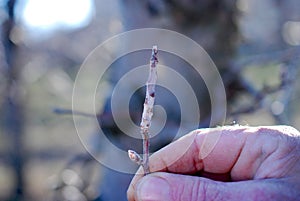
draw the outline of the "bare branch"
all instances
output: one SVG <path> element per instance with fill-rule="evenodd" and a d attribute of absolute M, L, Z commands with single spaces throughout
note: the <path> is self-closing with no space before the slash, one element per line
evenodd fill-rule
<path fill-rule="evenodd" d="M 95 117 L 95 115 L 88 113 L 80 111 L 76 111 L 71 109 L 58 108 L 54 108 L 53 111 L 53 113 L 60 115 L 74 115 L 86 117 L 93 118 Z"/>
<path fill-rule="evenodd" d="M 155 87 L 157 79 L 157 68 L 158 60 L 157 55 L 158 51 L 157 46 L 153 46 L 152 50 L 152 54 L 150 60 L 149 76 L 146 85 L 146 96 L 144 104 L 144 108 L 143 110 L 141 123 L 140 125 L 141 129 L 141 133 L 143 140 L 143 156 L 142 160 L 141 157 L 135 152 L 131 150 L 128 151 L 128 152 L 130 159 L 142 166 L 144 170 L 144 174 L 146 174 L 150 173 L 149 166 L 149 148 L 150 144 L 149 139 L 150 141 L 149 129 L 151 122 L 151 121 L 153 114 L 153 109 L 155 98 Z"/>

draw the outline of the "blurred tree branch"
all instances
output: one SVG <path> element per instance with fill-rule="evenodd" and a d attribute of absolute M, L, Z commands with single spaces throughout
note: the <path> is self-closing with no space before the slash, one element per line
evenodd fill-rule
<path fill-rule="evenodd" d="M 10 155 L 12 159 L 12 167 L 14 171 L 16 183 L 13 191 L 12 200 L 23 200 L 24 190 L 24 176 L 23 172 L 24 168 L 24 158 L 23 135 L 23 131 L 24 121 L 21 100 L 19 83 L 20 84 L 18 63 L 17 56 L 17 46 L 13 42 L 10 37 L 12 31 L 15 26 L 15 10 L 16 0 L 8 0 L 6 5 L 7 9 L 8 17 L 1 26 L 2 26 L 2 41 L 4 49 L 5 62 L 7 79 L 5 94 L 4 99 L 1 110 L 4 117 L 5 127 L 5 132 L 11 139 L 11 145 Z"/>
<path fill-rule="evenodd" d="M 253 113 L 259 109 L 265 107 L 265 102 L 270 95 L 278 92 L 282 92 L 280 99 L 283 108 L 287 108 L 293 90 L 296 79 L 297 72 L 299 71 L 300 61 L 300 47 L 292 47 L 286 49 L 250 56 L 240 60 L 234 61 L 231 66 L 232 72 L 240 74 L 239 81 L 241 90 L 249 94 L 253 99 L 253 103 L 248 106 L 245 106 L 229 112 L 228 117 L 232 117 L 236 118 L 240 115 Z M 242 76 L 241 71 L 252 66 L 263 66 L 271 64 L 281 64 L 281 70 L 279 78 L 280 82 L 277 86 L 265 86 L 260 90 L 255 88 L 252 83 L 248 81 Z M 275 114 L 267 107 L 274 119 L 277 124 L 289 124 L 288 117 L 282 114 Z M 224 83 L 227 84 L 231 79 L 233 74 L 229 74 L 224 76 Z"/>

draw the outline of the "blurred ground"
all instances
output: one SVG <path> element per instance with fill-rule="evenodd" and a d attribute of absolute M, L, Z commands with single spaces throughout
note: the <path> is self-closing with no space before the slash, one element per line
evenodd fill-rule
<path fill-rule="evenodd" d="M 52 190 L 61 182 L 71 183 L 69 178 L 76 178 L 76 174 L 71 171 L 64 172 L 65 178 L 61 181 L 62 171 L 68 162 L 76 155 L 86 152 L 77 135 L 71 115 L 60 115 L 53 113 L 53 109 L 58 108 L 72 109 L 72 92 L 76 74 L 87 55 L 98 45 L 105 40 L 125 30 L 127 22 L 122 19 L 122 4 L 127 1 L 109 0 L 91 1 L 90 17 L 81 26 L 68 27 L 68 25 L 62 24 L 49 30 L 26 24 L 22 6 L 29 2 L 20 0 L 16 12 L 16 24 L 10 36 L 17 48 L 16 55 L 19 74 L 19 90 L 23 111 L 24 134 L 22 138 L 26 155 L 24 170 L 25 180 L 25 194 L 28 200 L 52 200 L 56 192 Z M 299 48 L 300 42 L 300 17 L 299 10 L 300 0 L 277 1 L 239 0 L 237 4 L 240 13 L 237 18 L 241 34 L 236 61 L 255 60 L 256 56 L 263 55 L 276 62 L 247 62 L 240 74 L 258 91 L 265 86 L 277 86 L 281 80 L 282 61 L 275 54 L 282 49 L 293 48 Z M 261 107 L 248 113 L 242 113 L 228 118 L 227 123 L 234 121 L 241 124 L 256 125 L 272 125 L 280 123 L 288 124 L 300 129 L 300 109 L 299 105 L 300 93 L 299 55 L 297 55 L 298 63 L 294 64 L 292 75 L 294 82 L 285 90 L 281 90 L 266 97 L 261 101 Z M 6 123 L 5 116 L 1 115 L 0 144 L 0 200 L 7 200 L 12 193 L 15 186 L 15 179 L 14 170 L 7 161 L 10 152 L 15 149 L 12 140 L 4 128 Z M 91 200 L 100 195 L 99 182 L 102 176 L 99 163 L 93 162 L 91 185 L 87 190 Z M 248 94 L 242 94 L 231 104 L 232 109 L 250 105 L 252 97 Z M 86 140 L 93 139 L 94 129 L 83 116 L 80 125 L 86 132 Z M 109 82 L 99 94 L 97 109 L 101 111 L 110 87 Z M 0 105 L 4 102 L 6 76 L 2 74 L 0 84 Z M 2 21 L 7 18 L 4 1 L 0 1 L 2 8 L 0 14 Z M 76 189 L 68 188 L 61 193 L 67 197 L 75 193 Z M 82 111 L 90 113 L 93 111 L 85 111 L 85 91 L 82 91 Z M 66 1 L 71 8 L 72 1 Z M 85 78 L 88 86 L 89 78 Z M 55 9 L 51 13 L 55 16 Z M 77 197 L 72 200 L 81 199 Z M 293 60 L 293 54 L 290 59 Z"/>

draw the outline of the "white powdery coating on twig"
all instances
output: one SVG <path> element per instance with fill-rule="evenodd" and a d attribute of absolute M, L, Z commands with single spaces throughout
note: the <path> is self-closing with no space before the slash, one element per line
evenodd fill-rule
<path fill-rule="evenodd" d="M 151 60 L 150 58 L 150 63 L 149 76 L 146 85 L 146 96 L 144 104 L 144 108 L 143 111 L 141 125 L 140 123 L 141 129 L 149 129 L 151 122 L 151 121 L 153 114 L 153 109 L 155 97 L 155 87 L 157 79 L 157 65 L 158 61 L 157 56 L 158 49 L 157 51 L 157 46 L 153 46 Z"/>
<path fill-rule="evenodd" d="M 155 87 L 157 80 L 157 68 L 158 60 L 157 55 L 158 51 L 157 46 L 153 46 L 152 50 L 152 54 L 150 59 L 150 63 L 149 76 L 146 85 L 146 95 L 142 117 L 142 120 L 140 125 L 141 127 L 141 133 L 143 140 L 143 164 L 144 174 L 148 174 L 150 172 L 149 167 L 149 148 L 150 144 L 149 139 L 149 129 L 151 122 L 151 121 L 153 114 L 153 109 L 155 98 Z"/>
<path fill-rule="evenodd" d="M 153 109 L 155 98 L 155 87 L 157 80 L 157 68 L 158 60 L 157 55 L 158 51 L 157 46 L 153 46 L 152 50 L 152 54 L 150 60 L 149 70 L 149 74 L 148 79 L 146 83 L 146 94 L 143 111 L 142 116 L 141 124 L 140 124 L 142 139 L 143 137 L 143 158 L 140 157 L 135 151 L 129 150 L 128 151 L 129 158 L 133 161 L 140 165 L 142 165 L 144 172 L 145 175 L 149 173 L 150 173 L 149 166 L 149 150 L 150 142 L 149 129 L 151 122 L 151 121 L 153 114 Z"/>

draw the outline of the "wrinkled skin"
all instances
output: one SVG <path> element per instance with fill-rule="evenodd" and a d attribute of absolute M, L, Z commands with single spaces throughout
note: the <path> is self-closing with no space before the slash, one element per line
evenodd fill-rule
<path fill-rule="evenodd" d="M 153 200 L 175 201 L 179 200 L 202 201 L 213 200 L 217 201 L 224 200 L 232 200 L 236 201 L 245 200 L 262 200 L 267 201 L 296 200 L 300 200 L 300 134 L 296 129 L 286 126 L 258 127 L 227 126 L 215 129 L 202 129 L 194 131 L 165 147 L 152 155 L 150 159 L 150 170 L 152 173 L 143 177 L 143 170 L 140 168 L 133 179 L 130 185 L 127 193 L 129 201 L 146 200 L 148 201 Z"/>

